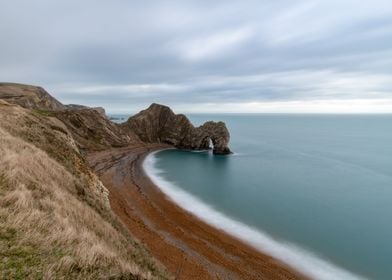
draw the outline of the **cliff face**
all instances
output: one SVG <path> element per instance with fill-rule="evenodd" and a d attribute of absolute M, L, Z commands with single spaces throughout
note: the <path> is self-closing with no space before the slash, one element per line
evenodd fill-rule
<path fill-rule="evenodd" d="M 213 145 L 214 147 L 214 153 L 217 154 L 227 154 L 231 153 L 231 152 L 228 146 L 230 139 L 230 135 L 228 130 L 224 122 L 216 122 L 210 121 L 205 123 L 199 128 L 210 137 Z"/>
<path fill-rule="evenodd" d="M 150 143 L 163 143 L 170 144 L 181 149 L 202 150 L 210 148 L 210 141 L 213 145 L 213 150 L 215 154 L 229 154 L 230 150 L 228 146 L 230 135 L 228 130 L 223 122 L 207 122 L 199 127 L 194 127 L 187 117 L 181 114 L 175 114 L 169 107 L 157 104 L 152 104 L 149 108 L 128 119 L 126 123 L 122 125 L 124 130 L 135 133 L 142 141 Z"/>

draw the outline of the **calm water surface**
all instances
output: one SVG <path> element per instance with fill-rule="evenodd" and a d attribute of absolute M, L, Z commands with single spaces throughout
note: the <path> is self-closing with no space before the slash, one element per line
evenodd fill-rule
<path fill-rule="evenodd" d="M 230 156 L 212 156 L 209 152 L 199 153 L 171 150 L 167 150 L 155 154 L 155 167 L 161 171 L 159 175 L 165 180 L 174 184 L 225 215 L 270 235 L 281 242 L 288 242 L 316 254 L 323 259 L 341 268 L 371 279 L 392 279 L 392 115 L 348 115 L 192 115 L 191 120 L 197 125 L 211 119 L 225 121 L 231 132 L 231 148 L 235 153 Z"/>

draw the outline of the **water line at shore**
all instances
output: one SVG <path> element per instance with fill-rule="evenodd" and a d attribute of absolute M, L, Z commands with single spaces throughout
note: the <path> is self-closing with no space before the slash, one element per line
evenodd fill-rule
<path fill-rule="evenodd" d="M 304 250 L 295 245 L 282 241 L 278 241 L 269 235 L 231 218 L 217 211 L 211 206 L 204 203 L 194 196 L 181 189 L 174 184 L 166 180 L 159 175 L 164 171 L 155 168 L 156 159 L 155 154 L 160 151 L 156 151 L 149 154 L 143 162 L 143 169 L 155 185 L 172 200 L 177 204 L 197 217 L 211 225 L 241 240 L 264 253 L 266 253 L 287 264 L 308 276 L 315 279 L 325 280 L 334 279 L 365 279 L 361 277 L 343 269 L 321 258 L 310 252 Z"/>

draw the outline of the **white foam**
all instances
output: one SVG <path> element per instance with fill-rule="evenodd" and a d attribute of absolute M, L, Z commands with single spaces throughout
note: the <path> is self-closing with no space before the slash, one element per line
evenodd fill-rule
<path fill-rule="evenodd" d="M 184 191 L 174 184 L 163 179 L 160 175 L 164 172 L 156 168 L 155 152 L 147 156 L 143 164 L 143 168 L 152 181 L 171 199 L 180 206 L 204 221 L 218 229 L 222 230 L 233 236 L 242 240 L 253 247 L 282 261 L 311 278 L 322 280 L 338 280 L 342 279 L 346 280 L 361 279 L 366 279 L 339 267 L 325 260 L 313 253 L 305 250 L 293 244 L 278 241 L 267 234 L 220 213 L 211 206 L 206 204 L 194 196 Z"/>
<path fill-rule="evenodd" d="M 197 153 L 207 153 L 211 151 L 209 150 L 191 150 L 188 152 Z"/>

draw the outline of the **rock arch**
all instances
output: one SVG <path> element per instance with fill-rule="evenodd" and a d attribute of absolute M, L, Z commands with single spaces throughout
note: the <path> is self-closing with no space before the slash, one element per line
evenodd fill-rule
<path fill-rule="evenodd" d="M 230 154 L 231 152 L 228 146 L 228 144 L 230 140 L 230 135 L 225 123 L 221 122 L 216 122 L 210 121 L 205 123 L 198 129 L 200 129 L 211 139 L 213 146 L 213 150 L 214 154 Z"/>
<path fill-rule="evenodd" d="M 224 122 L 216 122 L 210 121 L 203 124 L 202 126 L 195 128 L 185 115 L 176 115 L 169 107 L 157 104 L 153 104 L 147 109 L 142 111 L 128 120 L 122 127 L 124 129 L 134 133 L 144 142 L 157 143 L 167 143 L 181 149 L 202 150 L 210 148 L 209 138 L 213 143 L 213 150 L 214 154 L 222 155 L 231 153 L 228 145 L 230 138 L 230 134 Z"/>

